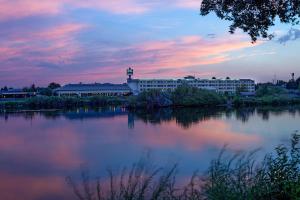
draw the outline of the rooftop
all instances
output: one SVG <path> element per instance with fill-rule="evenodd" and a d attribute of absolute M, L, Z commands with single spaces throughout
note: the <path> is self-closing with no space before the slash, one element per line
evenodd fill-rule
<path fill-rule="evenodd" d="M 193 80 L 200 81 L 255 81 L 251 79 L 223 79 L 219 78 L 213 79 L 208 79 L 202 78 L 204 79 L 198 78 L 196 78 L 192 76 L 187 76 L 187 77 L 175 79 L 170 78 L 162 79 L 133 79 L 130 81 L 195 81 Z"/>
<path fill-rule="evenodd" d="M 0 94 L 30 94 L 34 92 L 26 92 L 22 90 L 24 89 L 7 89 L 9 90 L 4 90 L 0 91 Z"/>
<path fill-rule="evenodd" d="M 102 84 L 98 83 L 93 83 L 95 84 L 68 84 L 62 87 L 55 90 L 56 91 L 93 91 L 110 90 L 130 90 L 130 89 L 127 84 L 114 84 L 106 83 Z"/>

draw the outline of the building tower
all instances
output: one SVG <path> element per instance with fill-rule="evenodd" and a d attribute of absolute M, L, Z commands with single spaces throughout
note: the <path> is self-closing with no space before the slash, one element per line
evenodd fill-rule
<path fill-rule="evenodd" d="M 295 79 L 295 73 L 290 74 L 292 75 L 292 80 L 294 83 Z"/>
<path fill-rule="evenodd" d="M 139 91 L 139 80 L 137 79 L 132 79 L 133 74 L 134 70 L 132 68 L 128 68 L 126 71 L 127 77 L 128 75 L 127 84 L 131 90 L 131 91 L 134 95 L 138 95 Z"/>
<path fill-rule="evenodd" d="M 130 67 L 129 67 L 126 72 L 127 72 L 128 80 L 129 81 L 133 80 L 132 79 L 133 73 L 133 69 Z"/>

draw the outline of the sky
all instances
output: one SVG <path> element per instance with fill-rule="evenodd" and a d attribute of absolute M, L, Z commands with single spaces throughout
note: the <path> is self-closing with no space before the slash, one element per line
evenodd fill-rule
<path fill-rule="evenodd" d="M 275 79 L 289 79 L 292 72 L 300 77 L 300 58 L 299 54 L 300 42 L 300 27 L 277 23 L 270 31 L 277 36 L 271 41 L 260 40 L 253 45 L 248 34 L 237 31 L 234 35 L 228 34 L 228 27 L 230 23 L 220 20 L 213 14 L 206 16 L 199 16 L 200 0 L 56 0 L 0 0 L 0 86 L 22 87 L 34 84 L 44 86 L 53 81 L 63 84 L 72 83 L 104 83 L 108 82 L 117 83 L 122 83 L 126 81 L 126 68 L 130 67 L 134 68 L 134 78 L 178 78 L 188 75 L 193 75 L 200 78 L 210 78 L 214 76 L 220 78 L 228 77 L 235 78 L 252 78 L 258 82 L 271 81 Z"/>

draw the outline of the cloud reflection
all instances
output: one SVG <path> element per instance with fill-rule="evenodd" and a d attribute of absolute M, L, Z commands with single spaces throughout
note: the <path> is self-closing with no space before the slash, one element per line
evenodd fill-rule
<path fill-rule="evenodd" d="M 18 199 L 17 194 L 24 194 L 24 198 L 33 200 L 40 199 L 59 199 L 67 194 L 67 185 L 64 186 L 64 177 L 68 175 L 77 175 L 80 171 L 80 164 L 87 163 L 90 167 L 91 171 L 98 174 L 105 171 L 106 167 L 111 166 L 118 168 L 136 161 L 147 148 L 151 151 L 160 165 L 169 160 L 180 160 L 181 171 L 185 174 L 189 174 L 197 168 L 205 169 L 211 159 L 215 157 L 224 144 L 228 144 L 231 149 L 251 149 L 263 146 L 272 148 L 284 134 L 288 135 L 292 133 L 281 133 L 280 127 L 275 127 L 278 122 L 285 121 L 289 128 L 294 130 L 298 126 L 299 110 L 277 110 L 269 111 L 265 109 L 230 111 L 202 111 L 195 109 L 186 111 L 191 117 L 183 112 L 168 110 L 150 113 L 130 113 L 125 110 L 110 110 L 94 111 L 82 110 L 66 112 L 46 113 L 42 114 L 38 113 L 0 115 L 0 164 L 0 176 L 5 177 L 0 180 L 0 193 L 7 199 Z M 274 127 L 273 134 L 269 133 L 270 127 Z"/>

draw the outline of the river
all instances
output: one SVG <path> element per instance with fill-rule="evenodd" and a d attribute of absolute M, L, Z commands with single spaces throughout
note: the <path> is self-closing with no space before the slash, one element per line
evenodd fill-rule
<path fill-rule="evenodd" d="M 212 159 L 217 157 L 221 149 L 226 145 L 229 150 L 237 151 L 242 150 L 250 150 L 261 148 L 258 157 L 272 150 L 276 145 L 289 142 L 290 135 L 300 129 L 300 109 L 296 107 L 227 109 L 202 109 L 198 108 L 172 109 L 163 109 L 152 111 L 140 111 L 130 112 L 124 108 L 112 108 L 86 109 L 80 109 L 69 111 L 0 113 L 0 199 L 11 200 L 40 200 L 75 199 L 71 189 L 67 185 L 65 180 L 66 176 L 79 177 L 83 167 L 89 170 L 91 177 L 99 176 L 104 177 L 107 168 L 117 171 L 125 166 L 129 166 L 143 156 L 150 155 L 151 162 L 158 166 L 168 165 L 172 163 L 179 163 L 179 175 L 182 180 L 189 177 L 196 169 L 204 173 Z"/>

